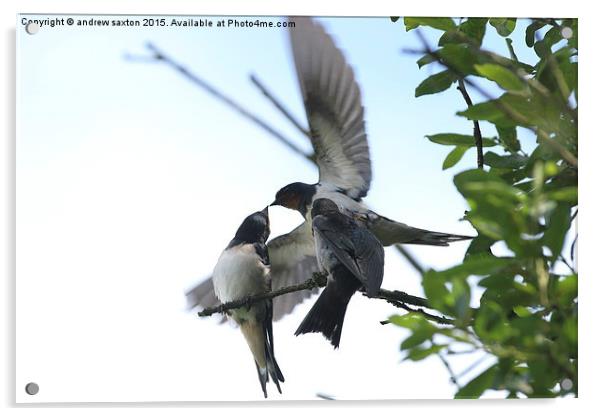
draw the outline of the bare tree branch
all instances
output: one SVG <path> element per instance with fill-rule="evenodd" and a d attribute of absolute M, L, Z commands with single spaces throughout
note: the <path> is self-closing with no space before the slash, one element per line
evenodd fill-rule
<path fill-rule="evenodd" d="M 260 91 L 281 113 L 306 137 L 312 139 L 309 131 L 303 127 L 299 121 L 293 117 L 291 113 L 275 98 L 275 95 L 270 92 L 264 84 L 260 82 L 258 78 L 253 74 L 249 75 L 251 81 Z"/>
<path fill-rule="evenodd" d="M 223 313 L 230 310 L 242 307 L 248 307 L 253 304 L 264 300 L 271 299 L 289 293 L 305 290 L 310 290 L 315 288 L 324 287 L 326 284 L 326 276 L 320 273 L 314 273 L 311 278 L 300 284 L 286 287 L 273 291 L 266 292 L 261 294 L 250 296 L 237 300 L 218 305 L 217 307 L 207 308 L 197 313 L 201 317 L 209 316 L 216 313 Z"/>
<path fill-rule="evenodd" d="M 380 289 L 379 293 L 375 296 L 373 298 L 381 299 L 387 301 L 395 301 L 422 307 L 430 308 L 426 299 L 416 296 L 408 294 L 405 292 L 396 290 L 392 291 L 384 289 Z M 364 293 L 365 297 L 367 295 Z"/>
<path fill-rule="evenodd" d="M 327 281 L 325 275 L 321 273 L 314 273 L 312 277 L 301 284 L 285 287 L 277 290 L 246 297 L 241 299 L 225 303 L 211 308 L 207 308 L 197 313 L 199 317 L 204 317 L 219 313 L 223 313 L 233 309 L 244 307 L 248 307 L 253 304 L 267 299 L 271 299 L 289 293 L 317 288 L 326 286 Z M 382 299 L 395 306 L 406 310 L 410 312 L 420 313 L 428 319 L 440 324 L 453 325 L 454 321 L 451 319 L 431 314 L 420 308 L 413 308 L 407 305 L 410 305 L 429 308 L 427 300 L 423 298 L 412 295 L 399 291 L 390 291 L 382 288 L 377 295 L 372 298 Z"/>
<path fill-rule="evenodd" d="M 167 55 L 152 43 L 147 43 L 146 46 L 153 53 L 153 57 L 138 57 L 130 55 L 126 55 L 126 59 L 133 61 L 146 62 L 161 62 L 166 64 L 174 69 L 186 78 L 222 102 L 226 104 L 247 119 L 253 122 L 271 135 L 295 153 L 303 155 L 311 161 L 311 156 L 305 154 L 302 150 L 289 139 L 272 127 L 266 122 L 220 91 L 203 79 L 189 71 L 188 69 Z"/>

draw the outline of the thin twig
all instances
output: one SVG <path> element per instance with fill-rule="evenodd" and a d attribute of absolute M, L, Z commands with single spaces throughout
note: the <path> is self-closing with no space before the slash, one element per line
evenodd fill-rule
<path fill-rule="evenodd" d="M 566 265 L 573 274 L 577 274 L 577 273 L 573 266 L 570 265 L 566 259 L 562 254 L 559 254 L 559 257 L 562 262 Z"/>
<path fill-rule="evenodd" d="M 453 371 L 449 363 L 445 357 L 439 352 L 440 353 L 436 353 L 446 368 L 450 376 L 450 380 L 458 389 L 461 388 Z"/>
<path fill-rule="evenodd" d="M 394 247 L 414 268 L 418 273 L 422 275 L 425 271 L 423 267 L 402 245 L 398 244 L 397 243 Z"/>
<path fill-rule="evenodd" d="M 291 113 L 287 110 L 281 102 L 276 99 L 274 93 L 273 95 L 261 81 L 253 74 L 251 74 L 250 77 L 251 82 L 255 85 L 266 98 L 285 116 L 302 134 L 311 139 L 310 133 L 307 129 L 303 127 L 299 121 L 293 117 Z"/>
<path fill-rule="evenodd" d="M 456 375 L 457 380 L 458 379 L 462 377 L 471 371 L 479 365 L 486 359 L 490 356 L 486 353 L 480 358 L 476 361 L 474 362 L 466 368 L 460 373 Z"/>
<path fill-rule="evenodd" d="M 484 167 L 483 144 L 482 135 L 480 127 L 478 120 L 473 120 L 473 133 L 475 140 L 475 144 L 477 151 L 477 164 L 478 168 L 483 169 Z M 457 88 L 461 93 L 468 107 L 469 108 L 473 106 L 473 103 L 469 95 L 464 82 L 464 78 L 458 78 L 458 86 Z"/>
<path fill-rule="evenodd" d="M 266 122 L 220 91 L 203 79 L 189 71 L 188 69 L 167 55 L 152 43 L 147 43 L 146 46 L 153 54 L 152 58 L 157 62 L 163 62 L 177 71 L 195 84 L 200 87 L 220 101 L 226 104 L 235 110 L 244 117 L 253 122 L 274 137 L 280 142 L 296 153 L 303 155 L 311 161 L 311 156 L 305 154 L 300 148 L 282 134 L 272 127 Z M 149 57 L 137 57 L 130 55 L 126 55 L 126 59 L 133 61 L 149 62 Z"/>

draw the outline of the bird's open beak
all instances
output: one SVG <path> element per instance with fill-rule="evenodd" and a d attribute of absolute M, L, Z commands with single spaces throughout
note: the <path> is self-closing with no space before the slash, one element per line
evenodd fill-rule
<path fill-rule="evenodd" d="M 280 205 L 277 200 L 275 200 L 268 206 L 275 206 Z"/>

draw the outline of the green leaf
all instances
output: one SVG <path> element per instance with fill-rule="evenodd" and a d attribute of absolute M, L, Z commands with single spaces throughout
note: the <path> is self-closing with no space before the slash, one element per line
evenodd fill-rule
<path fill-rule="evenodd" d="M 469 17 L 467 20 L 460 24 L 459 29 L 460 31 L 468 36 L 472 39 L 480 46 L 486 31 L 487 18 L 481 18 Z"/>
<path fill-rule="evenodd" d="M 463 146 L 470 147 L 475 146 L 475 140 L 474 136 L 451 133 L 439 133 L 441 134 L 428 135 L 426 136 L 431 142 L 443 145 Z M 483 138 L 483 147 L 494 147 L 497 143 L 493 139 L 489 138 Z"/>
<path fill-rule="evenodd" d="M 470 147 L 464 146 L 456 146 L 447 156 L 443 162 L 442 169 L 445 170 L 454 166 L 460 161 L 466 152 Z"/>
<path fill-rule="evenodd" d="M 520 305 L 513 307 L 513 311 L 520 317 L 527 317 L 533 314 L 525 307 Z"/>
<path fill-rule="evenodd" d="M 519 61 L 514 49 L 513 44 L 513 42 L 511 38 L 506 38 L 505 41 L 511 57 L 513 61 L 519 62 L 517 61 Z"/>
<path fill-rule="evenodd" d="M 517 154 L 513 154 L 505 156 L 499 155 L 493 152 L 487 152 L 484 156 L 484 164 L 491 167 L 495 168 L 510 169 L 517 169 L 523 167 L 529 161 L 528 157 Z"/>
<path fill-rule="evenodd" d="M 399 20 L 399 16 L 391 16 L 390 19 L 393 22 L 397 22 Z"/>
<path fill-rule="evenodd" d="M 427 54 L 417 60 L 418 67 L 420 68 L 424 67 L 423 66 L 436 61 L 436 58 L 431 54 Z"/>
<path fill-rule="evenodd" d="M 415 348 L 409 351 L 406 358 L 415 361 L 419 361 L 424 359 L 433 354 L 437 353 L 441 350 L 447 346 L 445 345 L 432 345 L 432 346 L 424 349 L 422 348 Z"/>
<path fill-rule="evenodd" d="M 495 240 L 483 235 L 479 235 L 472 240 L 466 252 L 465 257 L 465 261 L 470 257 L 487 257 L 493 254 L 491 252 L 491 246 L 497 241 Z"/>
<path fill-rule="evenodd" d="M 577 204 L 578 198 L 578 188 L 575 186 L 570 186 L 568 187 L 564 187 L 560 189 L 548 192 L 547 195 L 548 198 L 559 202 L 567 202 L 573 205 Z"/>
<path fill-rule="evenodd" d="M 549 131 L 556 131 L 559 125 L 561 111 L 558 102 L 554 100 L 547 99 L 539 94 L 536 94 L 530 97 L 526 97 L 514 94 L 506 93 L 499 98 L 470 106 L 468 109 L 457 113 L 458 115 L 463 116 L 471 120 L 486 120 L 498 126 L 503 127 L 523 126 L 524 127 L 537 126 Z"/>
<path fill-rule="evenodd" d="M 451 296 L 450 300 L 452 304 L 454 312 L 454 316 L 458 317 L 461 321 L 466 321 L 469 316 L 470 308 L 471 291 L 465 277 L 461 276 L 453 279 L 452 282 Z"/>
<path fill-rule="evenodd" d="M 404 23 L 406 27 L 406 31 L 409 31 L 418 27 L 419 26 L 428 26 L 436 29 L 445 31 L 450 30 L 455 28 L 456 26 L 452 19 L 448 17 L 404 17 Z"/>
<path fill-rule="evenodd" d="M 493 173 L 484 171 L 480 169 L 473 169 L 461 173 L 455 176 L 454 182 L 458 190 L 467 198 L 477 198 L 477 200 L 485 200 L 489 195 L 494 194 L 502 196 L 508 199 L 508 202 L 516 201 L 521 203 L 524 199 L 524 193 L 521 191 L 507 184 L 498 176 Z"/>
<path fill-rule="evenodd" d="M 481 299 L 481 305 L 476 314 L 474 322 L 474 329 L 476 334 L 483 340 L 488 343 L 499 342 L 503 342 L 512 335 L 512 329 L 508 324 L 506 317 L 506 312 L 496 303 L 492 301 L 484 299 Z M 491 288 L 488 292 L 492 291 Z"/>
<path fill-rule="evenodd" d="M 526 86 L 524 82 L 514 73 L 508 69 L 496 64 L 483 64 L 481 65 L 475 65 L 475 68 L 478 73 L 488 79 L 497 83 L 502 89 L 513 91 L 517 91 L 524 90 Z"/>
<path fill-rule="evenodd" d="M 474 67 L 479 61 L 479 55 L 473 52 L 469 46 L 464 44 L 455 44 L 451 43 L 449 44 L 445 44 L 442 48 L 437 51 L 437 55 L 441 58 L 442 62 L 451 68 L 465 75 L 476 75 L 476 71 Z"/>
<path fill-rule="evenodd" d="M 445 285 L 445 280 L 436 272 L 432 270 L 428 270 L 423 276 L 422 283 L 426 297 L 434 308 L 440 305 L 443 307 L 445 299 L 449 293 L 448 289 Z"/>
<path fill-rule="evenodd" d="M 420 345 L 426 341 L 432 338 L 433 333 L 429 331 L 419 331 L 415 332 L 407 338 L 401 343 L 400 349 L 403 350 L 414 348 Z"/>
<path fill-rule="evenodd" d="M 463 111 L 457 112 L 457 115 L 465 117 L 470 120 L 485 120 L 502 127 L 513 127 L 517 125 L 517 122 L 509 118 L 507 114 L 501 110 L 499 106 L 495 104 L 499 101 L 497 100 L 492 100 L 472 105 Z"/>
<path fill-rule="evenodd" d="M 500 141 L 501 141 L 505 148 L 512 152 L 517 152 L 521 150 L 521 145 L 517 137 L 517 132 L 516 127 L 512 126 L 513 127 L 507 127 L 495 126 L 498 133 Z"/>
<path fill-rule="evenodd" d="M 537 21 L 539 22 L 534 22 L 529 25 L 526 30 L 525 39 L 527 46 L 532 47 L 534 46 L 535 40 L 535 34 L 538 30 L 544 26 L 546 24 L 541 22 Z"/>
<path fill-rule="evenodd" d="M 573 274 L 552 282 L 556 282 L 551 286 L 551 297 L 556 298 L 559 306 L 564 308 L 568 307 L 572 305 L 576 299 L 578 294 L 578 281 L 577 276 Z"/>
<path fill-rule="evenodd" d="M 500 36 L 506 37 L 510 35 L 514 31 L 516 24 L 516 18 L 490 18 L 489 22 L 496 30 Z"/>
<path fill-rule="evenodd" d="M 425 95 L 437 93 L 448 89 L 451 85 L 456 79 L 455 75 L 449 70 L 446 70 L 439 73 L 433 75 L 422 81 L 416 89 L 415 92 L 415 96 L 417 97 Z"/>
<path fill-rule="evenodd" d="M 459 389 L 455 396 L 456 399 L 479 398 L 483 393 L 486 390 L 492 386 L 494 379 L 498 371 L 498 367 L 497 364 L 492 366 L 483 372 L 468 383 L 463 387 Z"/>
<path fill-rule="evenodd" d="M 552 261 L 555 261 L 563 248 L 566 235 L 570 227 L 571 219 L 570 205 L 565 203 L 561 203 L 554 209 L 550 217 L 547 230 L 544 232 L 543 243 L 552 251 Z"/>
<path fill-rule="evenodd" d="M 460 277 L 464 278 L 473 275 L 480 276 L 484 276 L 496 273 L 511 265 L 515 262 L 515 258 L 498 257 L 491 255 L 488 256 L 470 257 L 461 264 L 437 273 L 446 280 L 450 280 L 455 277 Z"/>
<path fill-rule="evenodd" d="M 421 331 L 435 333 L 435 327 L 426 320 L 422 314 L 416 313 L 408 313 L 403 315 L 394 315 L 388 318 L 388 321 L 396 325 L 409 329 L 413 331 Z"/>

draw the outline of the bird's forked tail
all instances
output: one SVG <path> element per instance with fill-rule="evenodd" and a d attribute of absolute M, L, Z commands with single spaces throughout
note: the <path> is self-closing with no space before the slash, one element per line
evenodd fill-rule
<path fill-rule="evenodd" d="M 308 313 L 294 334 L 297 335 L 314 332 L 321 333 L 328 339 L 335 348 L 339 348 L 340 339 L 347 306 L 352 296 L 361 285 L 356 279 L 352 277 L 344 282 L 330 281 Z"/>

